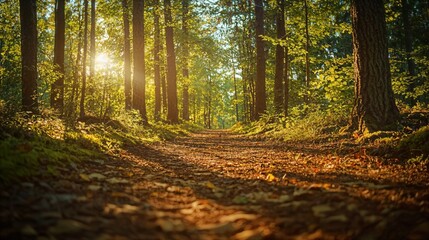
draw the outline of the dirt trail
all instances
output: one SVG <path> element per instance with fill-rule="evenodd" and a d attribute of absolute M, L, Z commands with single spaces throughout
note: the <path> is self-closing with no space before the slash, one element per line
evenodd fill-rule
<path fill-rule="evenodd" d="M 72 164 L 69 168 L 60 169 L 61 175 L 57 178 L 29 181 L 1 190 L 0 239 L 235 239 L 426 239 L 429 235 L 429 176 L 427 171 L 395 164 L 384 164 L 382 159 L 369 156 L 361 149 L 351 149 L 338 156 L 336 147 L 328 148 L 306 143 L 287 144 L 251 139 L 225 131 L 206 131 L 172 141 L 144 146 L 129 146 L 122 150 L 116 158 L 95 159 L 81 165 Z"/>

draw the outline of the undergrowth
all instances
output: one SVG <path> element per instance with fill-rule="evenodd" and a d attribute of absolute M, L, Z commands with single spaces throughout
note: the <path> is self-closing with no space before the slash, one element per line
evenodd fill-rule
<path fill-rule="evenodd" d="M 31 116 L 24 113 L 11 114 L 10 112 L 0 111 L 0 183 L 10 182 L 20 178 L 48 174 L 58 174 L 57 169 L 69 167 L 82 161 L 98 159 L 118 155 L 120 149 L 130 145 L 147 144 L 153 142 L 161 141 L 185 135 L 192 131 L 199 130 L 198 126 L 188 123 L 173 125 L 160 122 L 152 125 L 143 125 L 137 113 L 124 113 L 115 119 L 101 120 L 90 117 L 70 124 L 60 118 L 53 113 L 46 110 L 39 116 Z"/>
<path fill-rule="evenodd" d="M 284 141 L 300 141 L 319 138 L 327 135 L 331 135 L 334 133 L 338 133 L 341 127 L 347 125 L 347 114 L 336 111 L 323 111 L 317 108 L 313 111 L 306 113 L 302 110 L 298 108 L 293 108 L 289 116 L 285 117 L 282 115 L 264 114 L 258 121 L 248 124 L 238 123 L 232 127 L 233 131 L 244 133 L 248 135 L 260 135 L 267 138 L 276 139 Z"/>
<path fill-rule="evenodd" d="M 340 133 L 342 128 L 348 125 L 349 113 L 342 111 L 337 111 L 333 110 L 323 111 L 317 108 L 313 108 L 313 111 L 304 111 L 299 108 L 293 108 L 289 116 L 285 117 L 281 115 L 265 114 L 257 121 L 248 124 L 238 123 L 232 127 L 233 131 L 245 134 L 249 136 L 256 136 L 288 142 L 306 141 L 317 142 L 335 141 L 346 138 L 350 143 L 351 147 L 371 149 L 370 153 L 388 158 L 399 159 L 404 163 L 415 164 L 424 164 L 429 165 L 429 131 L 428 118 L 429 114 L 427 110 L 415 109 L 404 111 L 401 123 L 402 130 L 394 131 L 383 131 L 361 134 Z"/>

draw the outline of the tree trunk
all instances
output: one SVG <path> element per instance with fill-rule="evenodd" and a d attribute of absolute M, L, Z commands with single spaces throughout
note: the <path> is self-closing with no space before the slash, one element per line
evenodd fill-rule
<path fill-rule="evenodd" d="M 57 110 L 62 114 L 64 106 L 64 76 L 65 72 L 64 67 L 64 60 L 65 38 L 65 0 L 56 0 L 55 5 L 55 31 L 54 54 L 54 63 L 56 70 L 59 74 L 58 78 L 51 86 L 51 94 L 50 101 L 51 107 Z"/>
<path fill-rule="evenodd" d="M 95 0 L 91 0 L 91 20 L 90 39 L 90 70 L 89 79 L 90 77 L 89 84 L 89 90 L 90 89 L 89 93 L 92 94 L 94 93 L 94 85 L 95 67 L 96 52 L 95 39 L 96 20 L 95 11 Z"/>
<path fill-rule="evenodd" d="M 402 17 L 403 21 L 404 37 L 405 48 L 408 71 L 408 72 L 410 76 L 415 76 L 415 64 L 412 58 L 411 59 L 411 54 L 413 50 L 413 46 L 412 27 L 410 23 L 410 12 L 411 8 L 409 3 L 408 1 L 410 0 L 402 0 Z"/>
<path fill-rule="evenodd" d="M 307 105 L 309 103 L 309 99 L 310 81 L 311 81 L 310 78 L 310 71 L 309 52 L 310 45 L 309 34 L 309 30 L 308 9 L 307 0 L 304 0 L 305 20 L 305 30 L 306 36 L 305 52 L 306 50 L 305 57 L 306 79 L 305 84 L 305 88 L 304 101 Z"/>
<path fill-rule="evenodd" d="M 356 129 L 360 132 L 369 131 L 369 132 L 395 129 L 399 116 L 399 112 L 395 104 L 391 81 L 389 65 L 385 17 L 383 0 L 352 0 L 351 11 L 354 61 L 355 95 L 355 101 L 352 118 L 351 128 Z"/>
<path fill-rule="evenodd" d="M 22 111 L 29 111 L 35 114 L 39 113 L 38 108 L 37 81 L 37 46 L 38 42 L 37 35 L 37 13 L 36 0 L 20 0 L 20 10 L 21 32 L 22 76 Z"/>
<path fill-rule="evenodd" d="M 133 88 L 133 108 L 139 111 L 143 121 L 147 122 L 146 108 L 145 97 L 145 74 L 144 37 L 144 0 L 133 0 L 133 57 L 134 61 Z"/>
<path fill-rule="evenodd" d="M 189 74 L 188 60 L 189 56 L 188 37 L 188 22 L 189 0 L 182 0 L 182 7 L 183 13 L 182 20 L 183 42 L 183 63 L 184 65 L 182 70 L 183 80 L 183 103 L 182 101 L 183 109 L 182 116 L 184 120 L 189 120 L 189 94 L 188 90 Z"/>
<path fill-rule="evenodd" d="M 154 72 L 155 94 L 155 108 L 154 110 L 155 120 L 160 120 L 161 114 L 161 83 L 160 62 L 160 31 L 159 14 L 158 9 L 159 11 L 159 2 L 157 1 L 155 5 L 154 16 Z"/>
<path fill-rule="evenodd" d="M 286 45 L 284 51 L 285 55 L 284 70 L 284 95 L 283 112 L 284 116 L 288 116 L 289 97 L 289 61 L 288 48 Z"/>
<path fill-rule="evenodd" d="M 255 19 L 256 41 L 256 73 L 255 96 L 255 112 L 254 116 L 258 119 L 265 112 L 266 108 L 266 103 L 265 80 L 265 69 L 266 71 L 265 58 L 264 43 L 262 37 L 264 34 L 264 17 L 263 0 L 255 0 Z"/>
<path fill-rule="evenodd" d="M 413 51 L 413 44 L 412 27 L 410 23 L 410 12 L 412 8 L 409 3 L 409 0 L 402 0 L 402 15 L 404 35 L 404 41 L 406 57 L 407 67 L 409 77 L 410 76 L 415 76 L 416 74 L 416 66 L 411 56 L 411 55 Z M 416 79 L 412 79 L 414 80 L 407 86 L 407 91 L 411 93 L 414 92 L 414 88 L 415 88 L 417 84 Z M 411 97 L 407 99 L 407 102 L 412 106 L 416 105 L 416 100 Z"/>
<path fill-rule="evenodd" d="M 284 94 L 283 113 L 285 117 L 288 116 L 289 96 L 289 61 L 289 51 L 287 43 L 286 22 L 287 21 L 284 22 L 285 26 L 285 34 L 284 39 L 286 43 L 284 47 Z M 283 9 L 284 17 L 286 16 L 286 12 L 285 9 Z"/>
<path fill-rule="evenodd" d="M 80 115 L 79 113 L 80 118 L 86 117 L 85 116 L 85 104 L 86 84 L 86 64 L 88 45 L 87 37 L 88 38 L 87 34 L 88 30 L 88 0 L 84 0 L 84 35 L 83 44 L 84 42 L 82 61 L 82 87 L 81 91 L 80 108 Z"/>
<path fill-rule="evenodd" d="M 283 111 L 283 106 L 284 102 L 283 97 L 283 89 L 284 67 L 285 67 L 284 60 L 284 47 L 280 44 L 276 44 L 276 59 L 275 70 L 274 93 L 274 108 L 276 113 L 279 114 Z M 284 8 L 284 0 L 277 0 L 276 21 L 277 39 L 284 41 L 285 39 L 285 31 Z"/>
<path fill-rule="evenodd" d="M 238 97 L 237 84 L 236 73 L 235 58 L 233 57 L 232 67 L 233 69 L 233 74 L 234 92 L 235 108 L 235 112 L 236 122 L 239 122 L 239 112 Z"/>
<path fill-rule="evenodd" d="M 70 104 L 70 108 L 68 111 L 68 115 L 69 117 L 73 117 L 76 111 L 75 107 L 78 101 L 79 97 L 78 93 L 79 81 L 79 73 L 81 57 L 82 39 L 82 21 L 81 2 L 82 1 L 78 0 L 78 4 L 77 7 L 79 12 L 78 13 L 78 21 L 79 25 L 78 30 L 78 36 L 77 53 L 73 75 L 72 92 L 71 91 Z"/>
<path fill-rule="evenodd" d="M 171 123 L 178 123 L 179 121 L 178 117 L 177 96 L 177 75 L 175 55 L 174 42 L 173 36 L 174 36 L 172 24 L 173 24 L 172 20 L 171 11 L 171 0 L 164 0 L 165 6 L 164 5 L 165 24 L 166 45 L 167 53 L 167 81 L 168 107 L 167 120 Z"/>
<path fill-rule="evenodd" d="M 124 31 L 124 83 L 125 105 L 125 109 L 127 110 L 131 110 L 132 105 L 132 101 L 131 74 L 131 61 L 130 38 L 130 32 L 129 15 L 129 11 L 128 0 L 122 0 L 123 13 Z"/>

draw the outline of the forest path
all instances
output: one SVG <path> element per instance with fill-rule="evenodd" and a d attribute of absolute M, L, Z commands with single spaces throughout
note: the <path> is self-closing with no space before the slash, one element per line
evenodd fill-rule
<path fill-rule="evenodd" d="M 350 148 L 337 155 L 339 145 L 300 143 L 281 143 L 254 139 L 222 130 L 209 130 L 171 141 L 143 146 L 129 146 L 117 153 L 117 157 L 104 160 L 93 160 L 83 164 L 62 169 L 59 178 L 26 182 L 1 192 L 0 238 L 9 239 L 45 237 L 40 239 L 271 239 L 424 239 L 429 235 L 429 211 L 428 172 L 396 164 L 382 164 L 383 159 L 366 155 L 364 150 Z"/>

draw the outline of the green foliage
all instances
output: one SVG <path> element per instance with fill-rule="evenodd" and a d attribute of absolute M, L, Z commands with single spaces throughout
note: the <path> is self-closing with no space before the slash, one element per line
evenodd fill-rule
<path fill-rule="evenodd" d="M 0 181 L 5 182 L 13 181 L 18 178 L 41 174 L 58 174 L 57 168 L 70 167 L 72 163 L 94 159 L 101 158 L 105 155 L 118 156 L 121 149 L 125 149 L 132 145 L 146 144 L 185 135 L 192 131 L 198 131 L 199 127 L 191 123 L 184 123 L 177 125 L 169 125 L 162 122 L 152 126 L 144 126 L 139 116 L 136 112 L 120 114 L 115 120 L 106 120 L 95 118 L 85 118 L 86 122 L 78 122 L 73 126 L 68 126 L 51 112 L 44 111 L 41 116 L 29 116 L 20 112 L 12 116 L 10 112 L 5 114 L 4 102 L 0 107 L 0 156 Z"/>

